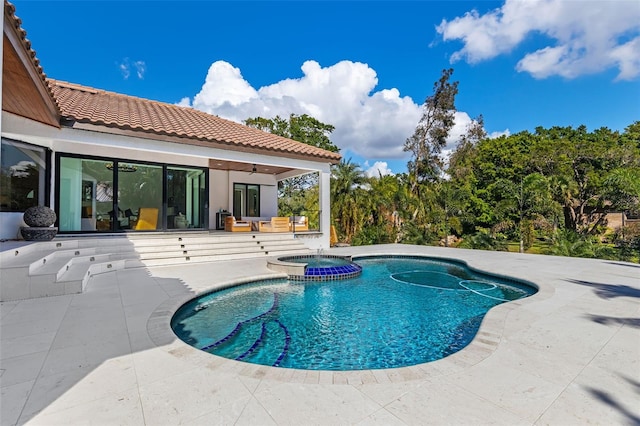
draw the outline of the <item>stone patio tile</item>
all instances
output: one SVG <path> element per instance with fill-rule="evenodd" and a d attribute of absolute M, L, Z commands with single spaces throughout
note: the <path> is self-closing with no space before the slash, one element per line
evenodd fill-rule
<path fill-rule="evenodd" d="M 17 304 L 7 313 L 3 313 L 1 326 L 3 330 L 12 324 L 46 320 L 55 324 L 59 324 L 65 315 L 73 296 L 58 296 L 54 297 L 47 297 L 23 300 L 16 302 L 9 302 Z"/>
<path fill-rule="evenodd" d="M 632 380 L 634 380 L 640 385 L 640 342 L 638 330 L 640 327 L 640 317 L 635 317 L 635 321 L 620 327 L 616 333 L 598 353 L 589 365 L 610 370 L 622 375 L 627 376 Z"/>
<path fill-rule="evenodd" d="M 638 394 L 640 394 L 640 342 L 634 337 L 635 331 L 628 327 L 621 327 L 619 331 L 597 355 L 589 365 L 583 369 L 573 382 L 544 414 L 541 419 L 553 423 L 586 423 L 598 419 L 603 424 L 640 424 L 640 407 L 638 403 Z"/>
<path fill-rule="evenodd" d="M 371 415 L 356 424 L 357 425 L 367 425 L 398 426 L 407 424 L 391 413 L 385 409 L 380 409 Z"/>
<path fill-rule="evenodd" d="M 256 390 L 262 381 L 262 379 L 261 379 L 242 375 L 238 377 L 238 379 L 247 389 L 252 395 Z"/>
<path fill-rule="evenodd" d="M 3 386 L 0 390 L 0 398 L 2 402 L 0 405 L 1 410 L 0 415 L 0 424 L 5 425 L 13 425 L 17 423 L 19 419 L 24 406 L 35 382 L 34 379 L 30 381 L 26 381 L 9 386 Z"/>
<path fill-rule="evenodd" d="M 0 381 L 0 387 L 12 386 L 24 382 L 32 382 L 37 378 L 41 371 L 47 352 L 43 351 L 19 356 L 15 357 L 2 359 L 0 366 L 1 370 Z"/>
<path fill-rule="evenodd" d="M 52 344 L 52 348 L 62 348 L 70 346 L 85 345 L 95 345 L 105 341 L 116 341 L 127 340 L 128 335 L 125 318 L 122 312 L 119 315 L 116 313 L 111 313 L 107 316 L 92 317 L 83 321 L 79 319 L 72 321 L 66 318 L 59 330 Z"/>
<path fill-rule="evenodd" d="M 40 318 L 22 322 L 15 322 L 0 328 L 0 343 L 5 340 L 20 337 L 41 334 L 45 333 L 56 332 L 59 328 L 61 320 L 57 321 L 53 321 L 49 318 Z"/>
<path fill-rule="evenodd" d="M 120 289 L 121 301 L 123 307 L 146 305 L 156 307 L 165 300 L 168 296 L 167 292 L 147 277 L 140 279 L 140 277 L 131 276 L 131 281 L 127 282 L 129 278 L 122 273 L 118 273 L 118 284 Z"/>
<path fill-rule="evenodd" d="M 284 383 L 266 392 L 259 388 L 254 394 L 255 397 L 278 424 L 349 424 L 358 422 L 378 411 L 382 407 L 369 398 L 354 387 L 349 385 L 311 385 Z"/>
<path fill-rule="evenodd" d="M 454 384 L 458 387 L 474 394 L 483 399 L 516 415 L 521 418 L 531 422 L 535 421 L 542 412 L 553 403 L 563 390 L 564 386 L 553 383 L 521 369 L 503 365 L 501 360 L 491 358 L 476 366 L 472 367 L 460 373 L 438 379 L 434 379 L 434 383 L 441 384 L 446 388 L 450 389 L 450 385 Z M 465 404 L 455 404 L 460 406 Z"/>
<path fill-rule="evenodd" d="M 252 426 L 259 425 L 268 426 L 277 424 L 269 415 L 268 411 L 254 398 L 251 398 L 240 415 L 237 419 L 234 425 L 237 426 Z"/>
<path fill-rule="evenodd" d="M 433 424 L 438 425 L 510 425 L 531 424 L 518 415 L 498 406 L 490 404 L 484 399 L 454 385 L 434 384 L 420 387 L 385 406 L 386 410 L 405 423 L 411 425 Z"/>
<path fill-rule="evenodd" d="M 25 407 L 24 420 L 44 410 L 48 413 L 53 413 L 86 404 L 96 400 L 120 394 L 136 387 L 136 378 L 132 360 L 128 357 L 111 358 L 98 366 L 84 367 L 62 373 L 40 376 L 34 388 Z"/>
<path fill-rule="evenodd" d="M 247 401 L 251 394 L 244 385 L 233 376 L 228 376 L 218 372 L 214 372 L 204 369 L 194 369 L 180 374 L 171 376 L 140 387 L 140 393 L 146 424 L 151 425 L 189 423 L 194 422 L 197 418 L 222 409 L 240 401 Z"/>
<path fill-rule="evenodd" d="M 580 425 L 591 424 L 614 425 L 635 425 L 640 424 L 640 414 L 637 408 L 637 394 L 631 406 L 609 392 L 600 388 L 600 384 L 596 384 L 595 387 L 571 383 L 557 400 L 542 415 L 536 424 L 563 425 Z"/>
<path fill-rule="evenodd" d="M 56 335 L 56 331 L 52 331 L 50 332 L 21 336 L 16 332 L 12 332 L 13 335 L 17 335 L 18 336 L 0 340 L 0 360 L 41 352 L 48 349 L 52 343 Z"/>
<path fill-rule="evenodd" d="M 408 393 L 413 391 L 419 387 L 427 385 L 427 382 L 409 382 L 405 383 L 381 384 L 364 384 L 356 387 L 359 391 L 366 395 L 381 406 L 385 406 L 401 398 Z"/>
<path fill-rule="evenodd" d="M 560 354 L 556 354 L 550 349 L 546 347 L 537 347 L 513 341 L 491 356 L 491 365 L 501 365 L 505 367 L 522 371 L 546 381 L 562 386 L 574 379 L 587 364 L 588 360 L 580 360 L 574 357 Z"/>
<path fill-rule="evenodd" d="M 254 426 L 258 425 L 263 426 L 276 425 L 273 419 L 271 419 L 267 411 L 252 397 L 246 397 L 214 410 L 191 421 L 189 423 L 195 425 L 241 425 Z"/>
<path fill-rule="evenodd" d="M 113 359 L 130 354 L 129 341 L 125 338 L 109 338 L 105 336 L 104 340 L 98 340 L 94 343 L 77 345 L 51 349 L 43 367 L 42 375 L 56 374 L 74 370 L 86 367 L 98 366 Z"/>
<path fill-rule="evenodd" d="M 15 308 L 19 305 L 20 301 L 8 301 L 4 302 L 0 302 L 0 320 L 1 318 L 4 322 L 4 319 L 10 315 L 14 308 Z"/>
<path fill-rule="evenodd" d="M 153 342 L 149 336 L 148 332 L 146 331 L 133 331 L 128 333 L 129 338 L 129 342 L 131 349 L 132 353 L 146 350 L 156 348 L 156 346 Z"/>
<path fill-rule="evenodd" d="M 131 356 L 134 364 L 137 381 L 139 386 L 147 386 L 175 375 L 179 375 L 196 369 L 197 367 L 187 362 L 185 362 L 161 350 L 155 348 L 134 353 Z"/>
<path fill-rule="evenodd" d="M 130 389 L 124 391 L 74 406 L 59 410 L 53 410 L 49 407 L 38 414 L 29 421 L 29 425 L 40 425 L 44 426 L 61 425 L 89 424 L 96 425 L 144 425 L 144 420 L 139 397 L 136 389 Z"/>

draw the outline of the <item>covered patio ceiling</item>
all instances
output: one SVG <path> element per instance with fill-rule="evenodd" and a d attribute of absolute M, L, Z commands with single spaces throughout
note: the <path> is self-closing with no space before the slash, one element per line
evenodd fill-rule
<path fill-rule="evenodd" d="M 231 161 L 215 159 L 209 159 L 209 168 L 218 170 L 235 171 L 246 172 L 251 173 L 255 166 L 255 173 L 262 174 L 280 175 L 296 170 L 292 168 L 258 164 L 256 163 Z"/>

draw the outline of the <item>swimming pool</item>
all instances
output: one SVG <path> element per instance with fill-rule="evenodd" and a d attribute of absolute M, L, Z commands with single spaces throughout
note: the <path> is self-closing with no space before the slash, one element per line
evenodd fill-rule
<path fill-rule="evenodd" d="M 190 345 L 219 356 L 264 365 L 313 370 L 358 370 L 403 367 L 440 359 L 458 351 L 470 343 L 487 311 L 498 304 L 535 294 L 535 289 L 520 282 L 473 271 L 459 263 L 425 258 L 395 257 L 371 257 L 354 259 L 364 270 L 359 277 L 341 281 L 302 282 L 283 279 L 254 282 L 204 295 L 185 304 L 173 316 L 171 324 L 176 335 Z"/>

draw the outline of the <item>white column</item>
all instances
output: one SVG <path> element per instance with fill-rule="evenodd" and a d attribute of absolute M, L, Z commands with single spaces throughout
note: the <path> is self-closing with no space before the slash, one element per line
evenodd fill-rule
<path fill-rule="evenodd" d="M 330 170 L 330 166 L 328 165 L 319 172 L 319 204 L 321 212 L 320 217 L 320 230 L 322 233 L 322 237 L 320 241 L 320 248 L 330 248 Z"/>

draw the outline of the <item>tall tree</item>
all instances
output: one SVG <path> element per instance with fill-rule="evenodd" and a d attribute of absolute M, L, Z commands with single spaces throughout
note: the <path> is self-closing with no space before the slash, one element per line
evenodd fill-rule
<path fill-rule="evenodd" d="M 287 120 L 278 116 L 271 119 L 260 117 L 249 118 L 243 121 L 247 126 L 252 127 L 274 134 L 288 138 L 313 146 L 333 152 L 339 152 L 339 148 L 331 141 L 329 136 L 336 129 L 332 125 L 323 123 L 313 117 L 306 114 L 301 115 L 291 114 Z"/>
<path fill-rule="evenodd" d="M 473 162 L 477 144 L 486 138 L 487 134 L 484 128 L 484 120 L 481 114 L 469 123 L 464 134 L 462 134 L 454 151 L 449 158 L 449 166 L 447 170 L 453 180 L 459 180 L 461 183 L 468 182 L 473 174 Z"/>
<path fill-rule="evenodd" d="M 299 115 L 291 114 L 288 119 L 277 116 L 271 119 L 260 117 L 249 118 L 243 121 L 247 126 L 294 140 L 333 152 L 339 152 L 339 148 L 330 140 L 330 135 L 335 128 L 329 124 L 323 123 L 307 114 Z M 318 215 L 319 210 L 317 194 L 318 176 L 317 172 L 301 176 L 289 178 L 278 182 L 278 190 L 279 194 L 278 203 L 279 214 L 283 215 L 304 214 L 311 217 L 311 220 Z"/>
<path fill-rule="evenodd" d="M 412 192 L 417 192 L 416 189 L 420 182 L 427 180 L 435 180 L 439 178 L 443 167 L 441 153 L 444 148 L 451 129 L 454 125 L 455 111 L 455 97 L 458 92 L 458 81 L 452 82 L 450 80 L 454 69 L 444 69 L 438 81 L 434 83 L 433 94 L 427 97 L 423 105 L 423 112 L 413 135 L 406 139 L 403 150 L 411 153 L 411 159 L 408 164 L 409 173 L 412 179 Z"/>

